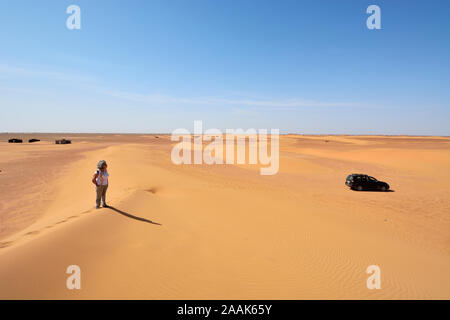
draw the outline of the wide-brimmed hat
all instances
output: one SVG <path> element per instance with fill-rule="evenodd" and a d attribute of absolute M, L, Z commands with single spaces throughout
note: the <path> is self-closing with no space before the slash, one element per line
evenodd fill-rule
<path fill-rule="evenodd" d="M 102 160 L 98 162 L 97 167 L 98 169 L 102 169 L 104 165 L 108 165 L 107 164 L 105 160 Z"/>

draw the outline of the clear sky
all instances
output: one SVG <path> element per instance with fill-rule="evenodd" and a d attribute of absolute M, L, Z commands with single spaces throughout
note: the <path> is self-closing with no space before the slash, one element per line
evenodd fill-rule
<path fill-rule="evenodd" d="M 450 135 L 450 1 L 362 0 L 291 0 L 162 0 L 128 1 L 96 0 L 5 0 L 0 2 L 0 132 L 170 132 L 177 128 L 193 129 L 193 120 L 203 120 L 204 128 L 279 128 L 282 133 L 385 134 Z M 66 28 L 67 6 L 75 4 L 81 8 L 81 30 L 70 30 Z M 370 30 L 366 27 L 367 7 L 376 3 L 381 9 L 381 30 Z"/>

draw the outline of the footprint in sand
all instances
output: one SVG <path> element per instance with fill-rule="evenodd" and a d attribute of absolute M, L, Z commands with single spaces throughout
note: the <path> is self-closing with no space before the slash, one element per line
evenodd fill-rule
<path fill-rule="evenodd" d="M 4 242 L 0 242 L 0 249 L 3 248 L 9 247 L 9 246 L 13 244 L 13 241 L 8 241 Z"/>
<path fill-rule="evenodd" d="M 156 194 L 156 192 L 159 190 L 156 188 L 151 188 L 149 189 L 143 190 L 149 193 Z"/>
<path fill-rule="evenodd" d="M 36 231 L 32 231 L 25 234 L 26 235 L 35 235 L 40 233 L 40 231 L 34 230 Z"/>
<path fill-rule="evenodd" d="M 42 230 L 45 229 L 50 229 L 59 224 L 61 224 L 67 222 L 68 220 L 77 218 L 81 215 L 75 215 L 67 218 L 58 222 L 53 225 L 49 225 L 45 227 L 42 228 Z M 8 247 L 12 245 L 13 243 L 13 241 L 3 241 L 5 242 L 0 242 L 0 249 Z M 38 230 L 33 230 L 35 231 L 31 231 L 23 235 L 24 236 L 31 236 L 39 234 L 42 231 Z M 91 212 L 91 210 L 88 210 L 83 212 L 80 214 L 85 214 Z"/>

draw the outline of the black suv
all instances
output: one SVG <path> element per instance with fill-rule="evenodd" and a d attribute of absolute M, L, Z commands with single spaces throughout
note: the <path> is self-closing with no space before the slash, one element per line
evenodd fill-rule
<path fill-rule="evenodd" d="M 380 181 L 370 176 L 363 174 L 352 174 L 347 177 L 345 184 L 351 188 L 351 189 L 360 191 L 365 190 L 374 190 L 385 191 L 389 190 L 389 186 L 386 182 Z"/>

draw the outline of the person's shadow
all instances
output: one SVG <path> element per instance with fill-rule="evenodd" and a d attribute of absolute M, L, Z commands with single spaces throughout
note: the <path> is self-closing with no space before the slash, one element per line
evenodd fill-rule
<path fill-rule="evenodd" d="M 120 214 L 135 220 L 142 221 L 148 223 L 157 225 L 161 225 L 160 223 L 154 222 L 152 221 L 141 217 L 135 216 L 131 214 L 120 210 L 112 206 L 109 206 L 105 208 L 108 209 L 109 209 L 114 211 Z"/>

